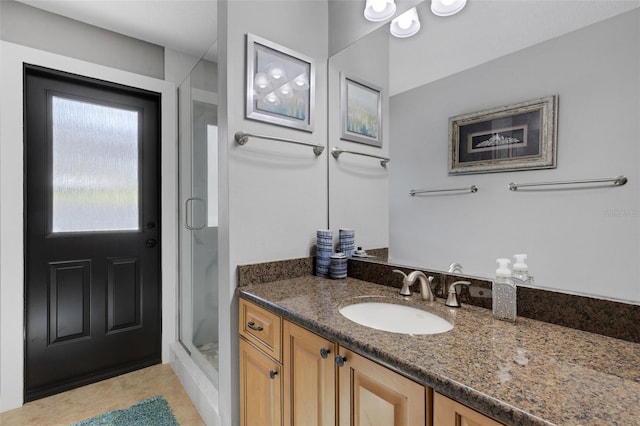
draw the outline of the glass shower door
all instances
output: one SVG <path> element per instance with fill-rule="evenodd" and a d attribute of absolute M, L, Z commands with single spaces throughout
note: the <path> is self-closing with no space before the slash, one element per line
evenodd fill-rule
<path fill-rule="evenodd" d="M 180 230 L 180 284 L 179 335 L 180 341 L 192 358 L 213 382 L 217 384 L 218 358 L 218 216 L 217 175 L 218 167 L 217 152 L 217 109 L 215 93 L 205 87 L 195 87 L 216 77 L 207 74 L 206 61 L 201 61 L 179 88 L 180 130 L 179 146 L 181 219 Z"/>

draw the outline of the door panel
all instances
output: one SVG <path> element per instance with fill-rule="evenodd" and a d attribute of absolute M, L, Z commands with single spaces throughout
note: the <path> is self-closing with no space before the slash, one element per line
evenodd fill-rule
<path fill-rule="evenodd" d="M 90 288 L 90 261 L 72 261 L 70 262 L 55 262 L 49 264 L 49 298 L 48 303 L 50 311 L 49 320 L 49 344 L 52 344 L 85 338 L 89 336 Z"/>
<path fill-rule="evenodd" d="M 280 365 L 252 345 L 240 338 L 240 363 L 239 367 L 240 377 L 240 393 L 241 397 L 240 410 L 240 426 L 282 426 L 283 422 L 282 413 L 282 378 L 280 372 Z"/>
<path fill-rule="evenodd" d="M 138 258 L 125 258 L 123 259 L 108 259 L 108 265 L 107 286 L 108 286 L 107 309 L 107 333 L 123 331 L 141 326 L 141 308 L 140 304 L 141 300 L 141 282 L 139 274 Z"/>
<path fill-rule="evenodd" d="M 288 425 L 327 426 L 336 424 L 335 355 L 335 347 L 334 343 L 288 321 L 283 321 L 283 352 L 284 408 L 284 424 Z"/>
<path fill-rule="evenodd" d="M 425 404 L 427 400 L 425 387 L 345 348 L 340 348 L 339 353 L 344 362 L 343 366 L 338 369 L 339 395 L 339 425 L 344 426 L 374 426 L 381 425 L 410 426 L 425 425 L 427 416 Z"/>
<path fill-rule="evenodd" d="M 434 391 L 434 424 L 438 426 L 501 426 L 501 424 L 488 417 L 481 414 L 462 404 L 448 398 Z"/>
<path fill-rule="evenodd" d="M 160 251 L 159 180 L 159 95 L 148 92 L 32 66 L 25 66 L 25 289 L 26 307 L 25 376 L 25 400 L 31 400 L 160 362 L 160 285 L 159 262 Z"/>

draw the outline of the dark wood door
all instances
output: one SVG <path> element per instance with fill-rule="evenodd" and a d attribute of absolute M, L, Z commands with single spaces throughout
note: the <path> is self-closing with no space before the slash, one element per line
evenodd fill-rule
<path fill-rule="evenodd" d="M 25 362 L 25 400 L 32 400 L 160 362 L 161 358 L 161 334 L 159 168 L 159 94 L 36 67 L 25 65 L 25 287 L 26 309 Z"/>

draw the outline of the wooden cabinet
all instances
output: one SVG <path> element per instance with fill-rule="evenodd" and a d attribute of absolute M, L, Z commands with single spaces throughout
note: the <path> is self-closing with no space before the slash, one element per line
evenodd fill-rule
<path fill-rule="evenodd" d="M 283 361 L 284 399 L 284 425 L 303 425 L 308 426 L 335 425 L 336 420 L 335 365 L 336 344 L 290 322 L 283 321 Z"/>
<path fill-rule="evenodd" d="M 339 425 L 343 426 L 386 425 L 401 425 L 410 426 L 426 424 L 427 415 L 426 411 L 427 391 L 425 387 L 347 349 L 340 348 L 339 353 L 344 365 L 338 369 L 339 393 Z"/>
<path fill-rule="evenodd" d="M 434 425 L 439 426 L 502 426 L 502 424 L 464 405 L 442 395 L 436 392 L 434 396 L 433 410 L 434 414 Z"/>
<path fill-rule="evenodd" d="M 283 384 L 281 358 L 281 318 L 276 315 L 240 298 L 239 309 L 239 328 L 241 337 L 239 349 L 240 395 L 240 425 L 245 426 L 282 426 L 283 422 Z"/>
<path fill-rule="evenodd" d="M 240 338 L 240 363 L 239 367 L 240 373 L 240 425 L 282 426 L 282 377 L 280 364 L 244 340 Z"/>
<path fill-rule="evenodd" d="M 295 324 L 282 320 L 279 316 L 240 298 L 240 421 L 242 426 L 322 426 L 326 425 L 357 426 L 391 425 L 396 426 L 500 426 L 501 424 L 457 402 L 436 393 L 430 388 L 415 382 L 383 366 Z"/>

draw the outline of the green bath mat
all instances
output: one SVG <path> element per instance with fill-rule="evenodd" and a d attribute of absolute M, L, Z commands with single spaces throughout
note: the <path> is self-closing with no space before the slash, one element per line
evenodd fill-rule
<path fill-rule="evenodd" d="M 168 404 L 165 399 L 158 395 L 141 401 L 126 409 L 111 411 L 83 421 L 72 426 L 179 426 Z"/>

